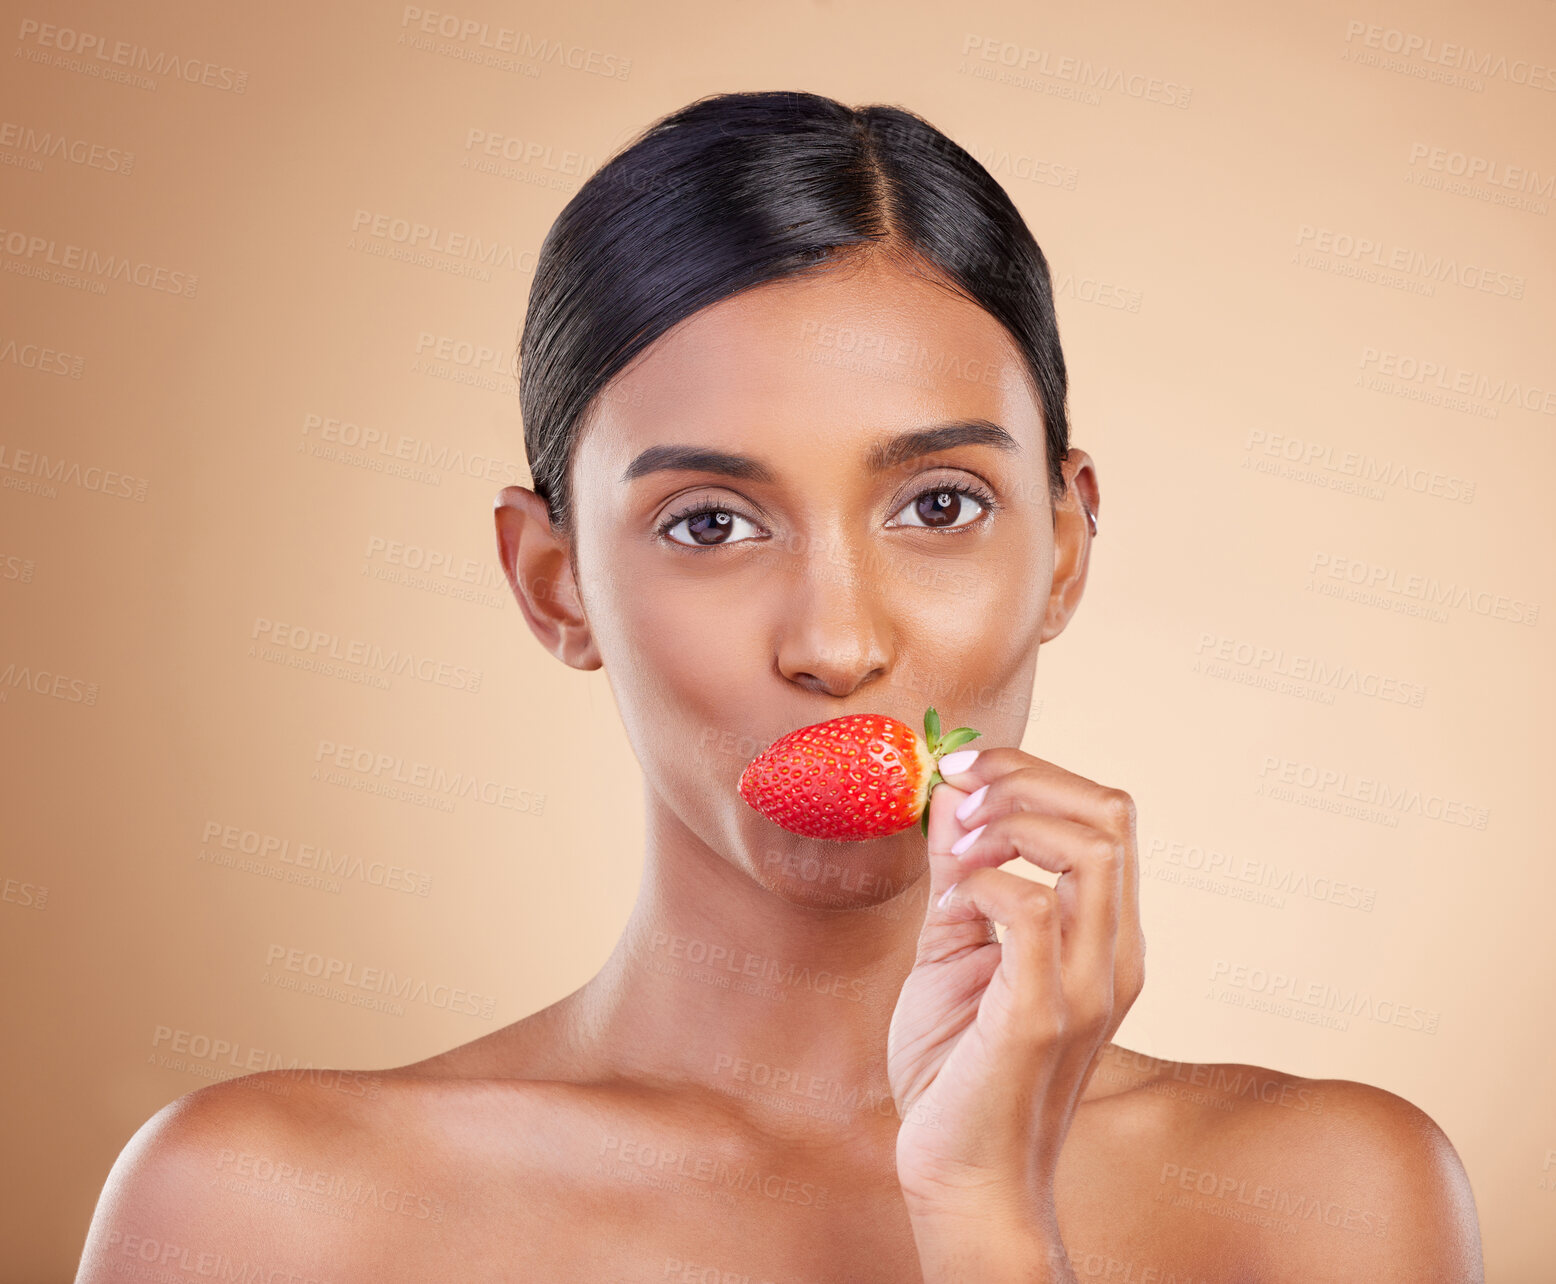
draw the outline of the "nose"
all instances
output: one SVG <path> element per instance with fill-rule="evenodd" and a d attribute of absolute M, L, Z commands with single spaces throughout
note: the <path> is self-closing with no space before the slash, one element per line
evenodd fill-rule
<path fill-rule="evenodd" d="M 775 656 L 776 668 L 784 677 L 812 693 L 844 698 L 889 672 L 892 660 L 891 630 L 882 601 L 872 585 L 874 577 L 834 566 L 823 556 L 800 559 L 779 597 L 781 621 Z"/>

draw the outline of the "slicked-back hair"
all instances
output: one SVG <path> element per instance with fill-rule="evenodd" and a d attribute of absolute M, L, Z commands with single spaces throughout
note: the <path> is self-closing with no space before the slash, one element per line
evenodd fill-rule
<path fill-rule="evenodd" d="M 533 489 L 546 502 L 554 530 L 574 536 L 570 469 L 577 441 L 603 388 L 658 337 L 702 308 L 760 284 L 816 272 L 864 248 L 888 253 L 987 310 L 1014 339 L 1043 410 L 1050 496 L 1063 497 L 1062 461 L 1068 450 L 1067 379 L 1046 258 L 1004 189 L 970 153 L 913 112 L 885 104 L 857 108 L 805 91 L 722 93 L 700 99 L 655 122 L 598 168 L 555 218 L 538 255 L 518 352 L 520 404 Z"/>

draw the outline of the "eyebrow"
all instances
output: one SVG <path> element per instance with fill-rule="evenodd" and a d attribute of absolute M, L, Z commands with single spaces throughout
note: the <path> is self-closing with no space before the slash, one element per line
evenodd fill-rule
<path fill-rule="evenodd" d="M 1006 451 L 1018 451 L 1022 448 L 1012 435 L 999 425 L 980 417 L 943 423 L 898 434 L 887 441 L 873 444 L 866 458 L 866 468 L 873 474 L 883 473 L 916 458 L 965 445 L 983 445 Z M 661 471 L 694 471 L 709 472 L 751 482 L 771 483 L 777 480 L 771 470 L 758 459 L 695 445 L 663 444 L 650 447 L 634 458 L 620 477 L 624 484 Z"/>

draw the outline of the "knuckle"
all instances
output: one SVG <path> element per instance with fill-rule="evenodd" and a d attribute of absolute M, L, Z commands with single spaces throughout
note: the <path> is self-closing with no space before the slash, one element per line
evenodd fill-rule
<path fill-rule="evenodd" d="M 1058 915 L 1058 899 L 1055 891 L 1043 884 L 1027 880 L 1023 880 L 1027 885 L 1021 893 L 1021 909 L 1027 920 L 1037 926 L 1044 926 Z"/>
<path fill-rule="evenodd" d="M 1136 805 L 1131 795 L 1122 789 L 1108 788 L 1104 795 L 1103 805 L 1110 821 L 1119 829 L 1126 832 L 1132 832 L 1137 819 Z"/>
<path fill-rule="evenodd" d="M 1091 861 L 1104 872 L 1111 874 L 1122 868 L 1126 858 L 1126 848 L 1124 843 L 1112 834 L 1101 834 L 1094 841 L 1090 857 Z"/>

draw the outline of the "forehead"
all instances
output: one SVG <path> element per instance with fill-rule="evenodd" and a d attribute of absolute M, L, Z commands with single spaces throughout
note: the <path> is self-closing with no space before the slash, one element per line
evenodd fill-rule
<path fill-rule="evenodd" d="M 615 478 L 638 451 L 657 442 L 702 442 L 775 458 L 789 450 L 856 443 L 859 450 L 882 433 L 963 418 L 985 418 L 1003 426 L 1041 466 L 1042 412 L 1018 349 L 1004 327 L 982 307 L 879 256 L 862 256 L 837 270 L 765 284 L 705 307 L 662 336 L 610 384 L 578 451 Z"/>

